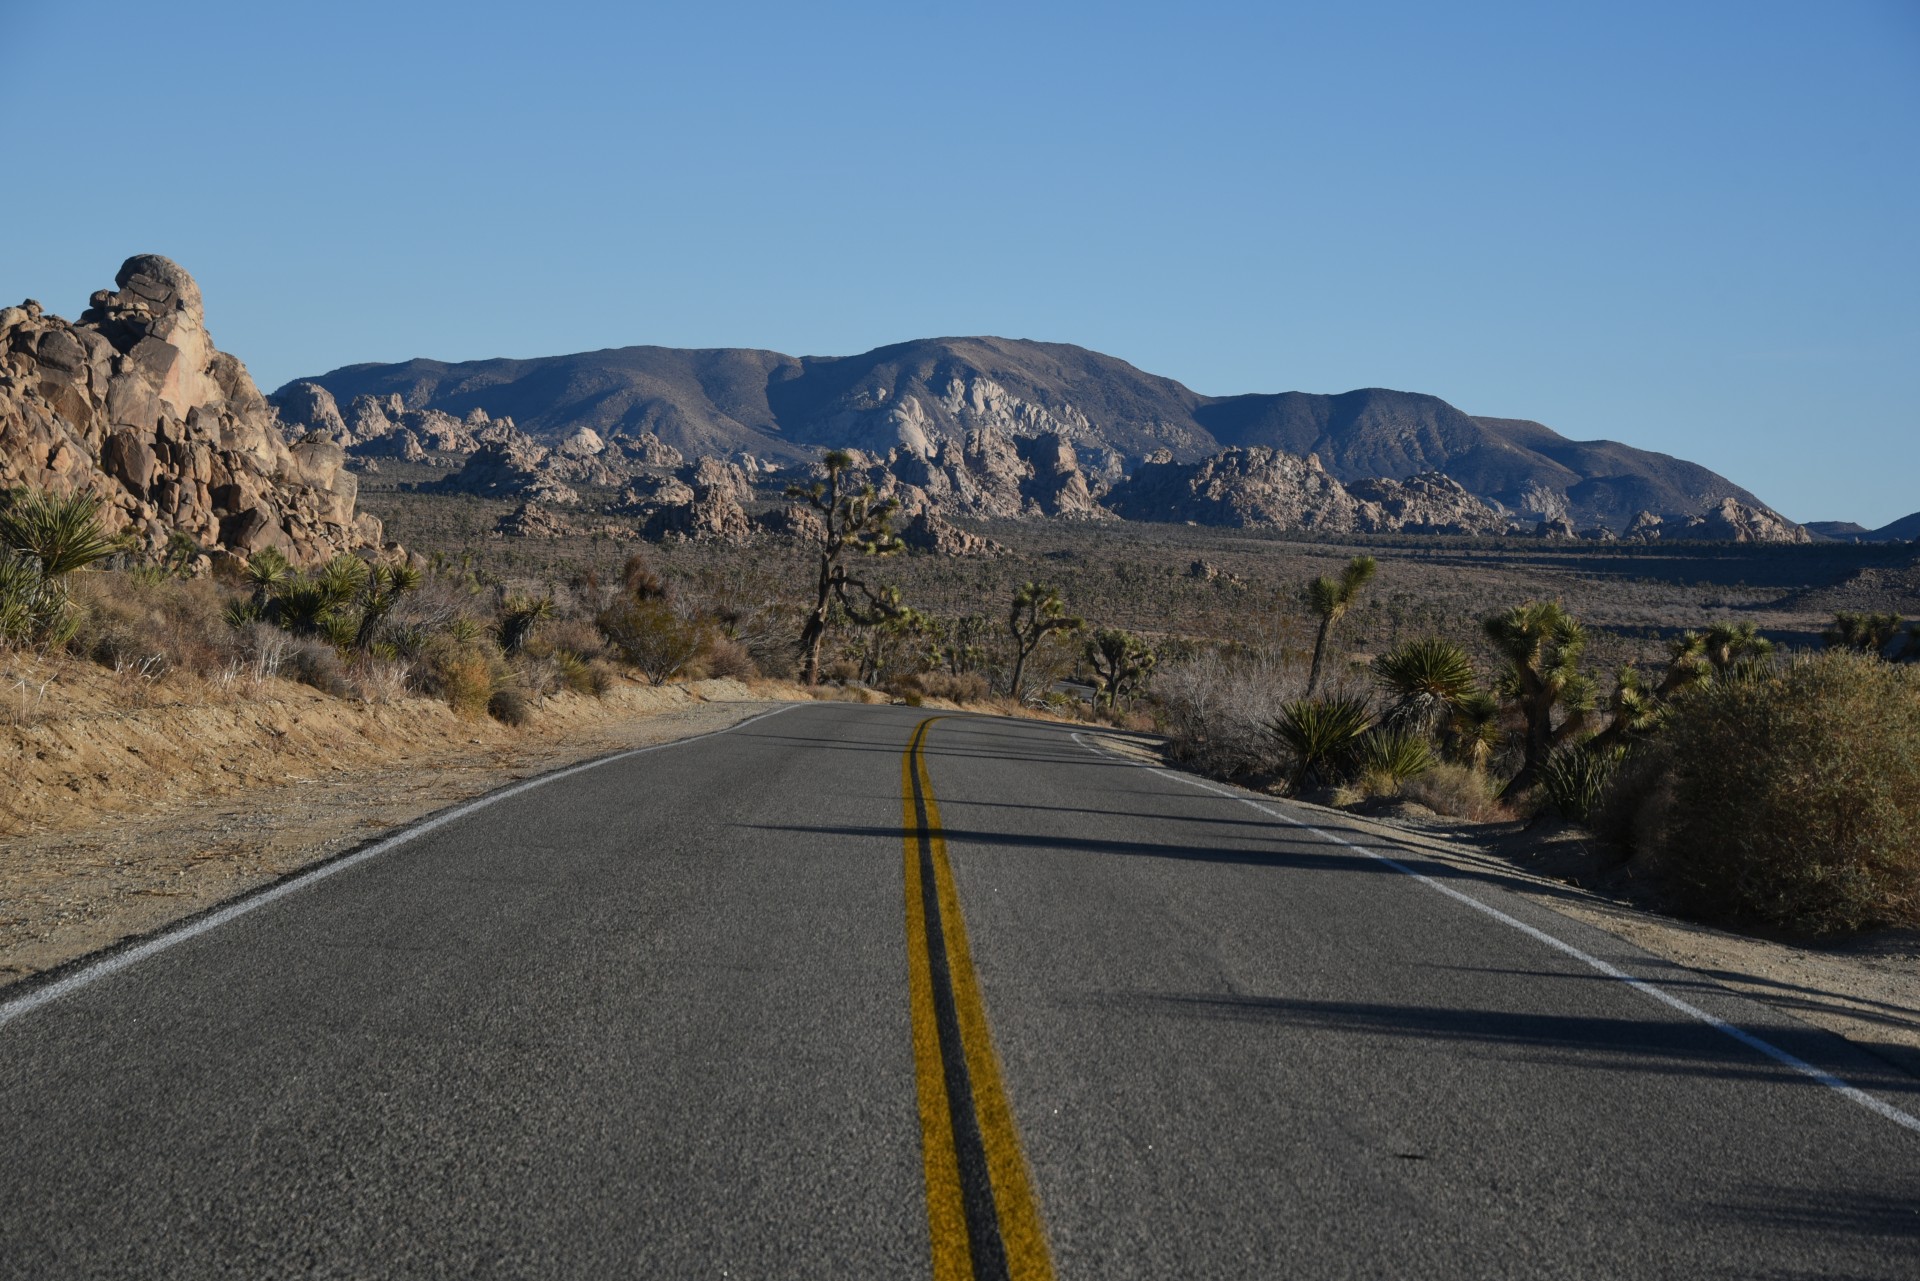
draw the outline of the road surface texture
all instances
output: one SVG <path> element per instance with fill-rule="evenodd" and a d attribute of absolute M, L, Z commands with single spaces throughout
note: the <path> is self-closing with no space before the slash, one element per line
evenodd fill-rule
<path fill-rule="evenodd" d="M 1066 726 L 845 704 L 807 704 L 713 735 L 525 783 L 253 900 L 0 1003 L 0 1277 L 1870 1277 L 1920 1275 L 1920 1082 L 1845 1044 L 1473 878 L 1288 806 L 1115 758 Z"/>

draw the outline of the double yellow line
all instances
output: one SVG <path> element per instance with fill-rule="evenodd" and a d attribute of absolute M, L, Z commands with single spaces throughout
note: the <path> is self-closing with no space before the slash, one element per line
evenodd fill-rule
<path fill-rule="evenodd" d="M 1038 1208 L 1006 1094 L 970 952 L 923 750 L 935 717 L 920 722 L 902 759 L 906 915 L 912 1025 L 934 1281 L 1005 1277 L 1013 1281 L 1051 1281 L 1053 1271 Z"/>

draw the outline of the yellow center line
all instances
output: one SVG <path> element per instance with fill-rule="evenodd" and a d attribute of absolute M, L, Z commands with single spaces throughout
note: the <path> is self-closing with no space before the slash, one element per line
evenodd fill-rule
<path fill-rule="evenodd" d="M 1042 1221 L 1005 1087 L 967 937 L 923 748 L 936 716 L 919 724 L 901 762 L 910 997 L 933 1270 L 936 1281 L 1003 1274 L 1015 1281 L 1051 1281 L 1053 1271 Z M 990 1188 L 990 1206 L 968 1217 L 968 1187 Z"/>

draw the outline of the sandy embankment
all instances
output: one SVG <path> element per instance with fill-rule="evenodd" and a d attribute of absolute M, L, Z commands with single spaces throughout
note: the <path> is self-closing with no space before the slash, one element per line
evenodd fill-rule
<path fill-rule="evenodd" d="M 15 656 L 0 665 L 0 986 L 187 916 L 431 812 L 518 779 L 603 753 L 720 730 L 805 692 L 788 685 L 719 680 L 661 687 L 622 682 L 600 700 L 566 693 L 547 700 L 524 728 L 459 718 L 435 699 L 405 698 L 382 704 L 356 704 L 277 678 L 242 689 L 179 676 L 150 684 L 86 664 Z"/>

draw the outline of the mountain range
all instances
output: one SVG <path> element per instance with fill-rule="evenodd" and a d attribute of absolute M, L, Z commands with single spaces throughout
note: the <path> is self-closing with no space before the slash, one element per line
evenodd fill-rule
<path fill-rule="evenodd" d="M 1018 440 L 1055 435 L 1072 445 L 1089 476 L 1114 484 L 1146 462 L 1197 462 L 1230 449 L 1266 448 L 1317 458 L 1341 482 L 1444 473 L 1472 494 L 1524 519 L 1626 528 L 1639 513 L 1697 517 L 1731 500 L 1766 511 L 1755 495 L 1699 464 L 1613 441 L 1574 441 L 1533 420 L 1471 416 L 1433 395 L 1374 388 L 1329 395 L 1294 392 L 1213 397 L 1106 355 L 1073 345 L 987 337 L 919 339 L 847 357 L 794 357 L 766 350 L 629 347 L 541 358 L 355 365 L 289 383 L 273 396 L 277 404 L 299 396 L 302 383 L 319 385 L 344 407 L 363 397 L 451 415 L 508 417 L 533 438 L 555 444 L 588 429 L 609 440 L 650 435 L 685 454 L 789 464 L 816 459 L 823 447 L 926 456 L 989 428 Z"/>

